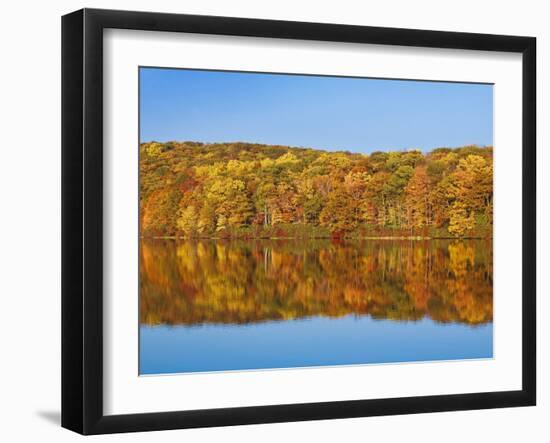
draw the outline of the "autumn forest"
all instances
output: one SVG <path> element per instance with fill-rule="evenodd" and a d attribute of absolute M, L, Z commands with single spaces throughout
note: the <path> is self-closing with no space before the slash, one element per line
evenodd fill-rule
<path fill-rule="evenodd" d="M 140 227 L 142 237 L 223 238 L 367 238 L 371 237 L 488 238 L 492 236 L 493 193 L 493 166 L 492 147 L 467 146 L 458 148 L 439 148 L 427 153 L 415 150 L 362 154 L 343 151 L 333 152 L 311 149 L 243 143 L 149 142 L 140 145 Z"/>

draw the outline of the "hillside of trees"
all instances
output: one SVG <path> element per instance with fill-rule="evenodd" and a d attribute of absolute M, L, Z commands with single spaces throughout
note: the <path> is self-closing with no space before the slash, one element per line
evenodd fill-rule
<path fill-rule="evenodd" d="M 298 237 L 302 238 L 391 236 L 454 237 L 491 237 L 493 206 L 493 147 L 466 146 L 459 148 L 439 148 L 425 154 L 419 151 L 375 152 L 368 155 L 348 152 L 333 152 L 311 149 L 241 143 L 206 144 L 194 142 L 149 142 L 140 145 L 140 228 L 142 237 L 241 238 Z"/>

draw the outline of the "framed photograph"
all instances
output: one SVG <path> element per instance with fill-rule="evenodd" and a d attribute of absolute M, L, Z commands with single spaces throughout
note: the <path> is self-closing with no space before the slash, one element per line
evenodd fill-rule
<path fill-rule="evenodd" d="M 536 269 L 535 38 L 236 18 L 84 9 L 62 17 L 62 426 L 83 434 L 93 434 L 536 405 Z"/>

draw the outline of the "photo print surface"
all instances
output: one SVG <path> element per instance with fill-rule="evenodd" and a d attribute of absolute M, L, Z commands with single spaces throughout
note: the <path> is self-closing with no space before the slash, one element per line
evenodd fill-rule
<path fill-rule="evenodd" d="M 144 375 L 493 358 L 493 85 L 487 84 L 141 67 L 139 73 L 140 308 L 139 373 Z"/>

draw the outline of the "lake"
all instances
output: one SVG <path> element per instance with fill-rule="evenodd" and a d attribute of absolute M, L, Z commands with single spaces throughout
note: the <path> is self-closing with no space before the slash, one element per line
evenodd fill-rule
<path fill-rule="evenodd" d="M 489 358 L 493 357 L 493 337 L 492 242 L 487 240 L 368 240 L 346 241 L 286 239 L 274 240 L 145 240 L 141 241 L 140 280 L 140 374 L 157 374 L 380 363 Z"/>

